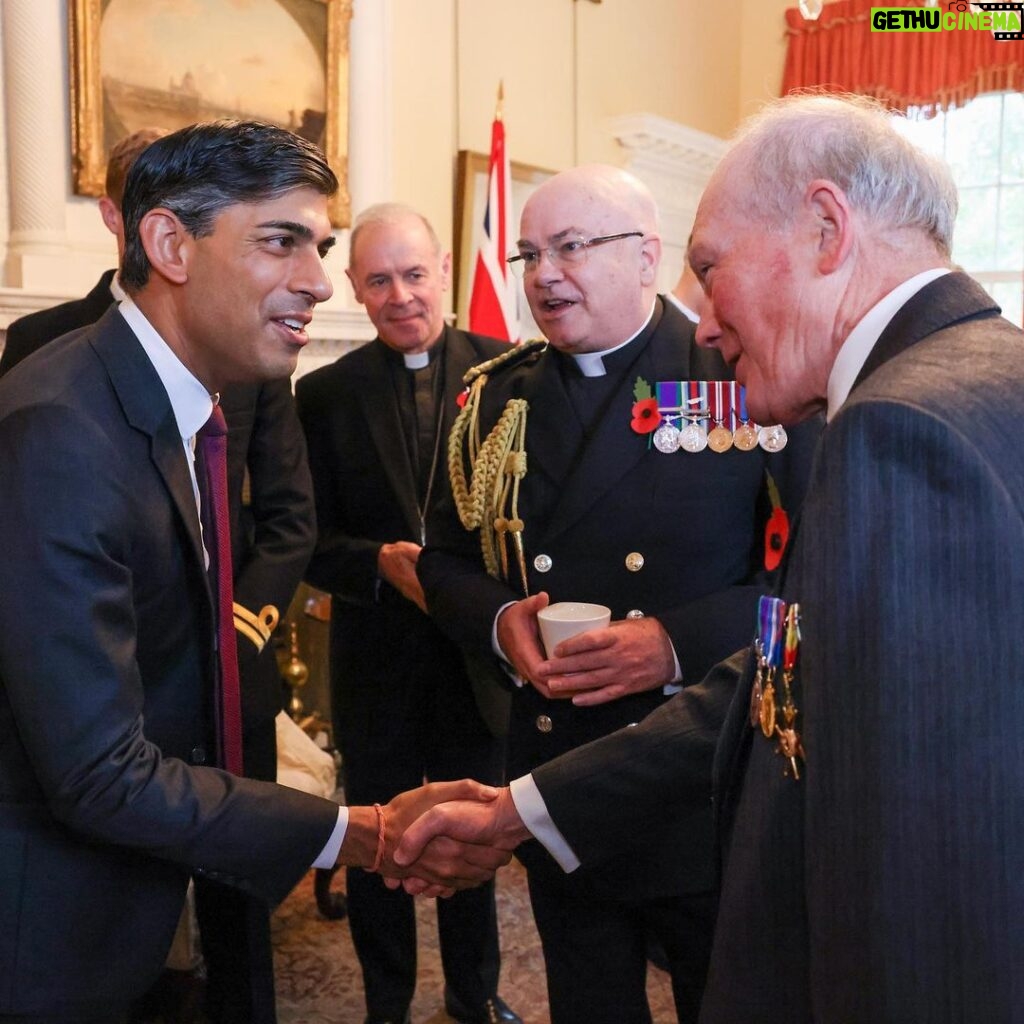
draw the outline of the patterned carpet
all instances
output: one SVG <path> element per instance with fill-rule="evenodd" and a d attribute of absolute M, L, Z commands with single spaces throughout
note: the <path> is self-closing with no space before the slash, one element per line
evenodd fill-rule
<path fill-rule="evenodd" d="M 360 972 L 352 945 L 347 921 L 331 922 L 320 917 L 315 907 L 311 872 L 278 909 L 273 919 L 278 1012 L 279 1024 L 362 1024 L 365 1012 Z M 541 950 L 530 910 L 523 868 L 515 861 L 498 875 L 497 897 L 502 953 L 501 995 L 522 1017 L 525 1024 L 548 1024 L 549 1020 Z M 450 1019 L 443 1010 L 443 978 L 439 961 L 434 901 L 418 900 L 419 981 L 412 1009 L 412 1024 L 448 1024 Z M 655 1024 L 673 1024 L 676 1020 L 668 975 L 652 967 L 649 971 L 648 992 Z M 335 889 L 342 887 L 344 872 L 335 876 Z"/>

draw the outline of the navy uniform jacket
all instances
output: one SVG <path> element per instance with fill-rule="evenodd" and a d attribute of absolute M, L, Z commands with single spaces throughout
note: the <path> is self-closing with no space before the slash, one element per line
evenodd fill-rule
<path fill-rule="evenodd" d="M 695 346 L 693 325 L 675 308 L 658 300 L 652 323 L 632 344 L 604 359 L 610 374 L 619 374 L 607 404 L 589 438 L 575 413 L 567 379 L 576 371 L 574 362 L 551 348 L 527 364 L 495 375 L 483 391 L 489 405 L 481 419 L 489 426 L 511 396 L 529 400 L 526 442 L 528 465 L 518 504 L 523 521 L 530 592 L 547 591 L 552 601 L 591 601 L 611 607 L 613 621 L 635 610 L 658 618 L 672 638 L 687 683 L 698 682 L 715 662 L 751 639 L 766 518 L 765 469 L 770 466 L 792 514 L 801 486 L 801 437 L 794 438 L 783 454 L 741 451 L 661 454 L 630 428 L 634 381 L 641 376 L 652 386 L 660 380 L 728 379 L 730 374 L 717 352 Z M 508 749 L 510 779 L 568 750 L 642 719 L 666 699 L 661 687 L 592 708 L 577 708 L 568 700 L 548 700 L 528 685 L 513 694 Z M 503 603 L 523 597 L 517 586 L 492 579 L 483 572 L 476 533 L 468 535 L 457 522 L 445 544 L 425 550 L 419 568 L 433 616 L 460 642 L 489 650 L 494 617 Z M 624 900 L 712 889 L 710 771 L 705 772 L 705 801 L 649 839 L 651 853 L 642 872 L 609 871 L 609 883 Z M 643 556 L 643 567 L 633 572 L 626 564 L 631 553 Z M 551 560 L 548 572 L 538 569 L 540 554 Z"/>
<path fill-rule="evenodd" d="M 113 308 L 96 324 L 48 345 L 0 383 L 0 618 L 0 1013 L 61 1013 L 66 1006 L 103 1013 L 140 995 L 162 969 L 191 871 L 203 870 L 273 901 L 282 899 L 319 853 L 338 819 L 336 805 L 301 793 L 234 777 L 203 765 L 213 747 L 214 615 L 202 554 L 196 505 L 182 444 L 165 390 L 133 333 Z"/>
<path fill-rule="evenodd" d="M 644 841 L 642 822 L 659 815 L 680 816 L 701 795 L 690 765 L 707 753 L 707 741 L 740 678 L 715 757 L 715 785 L 724 872 L 714 951 L 702 1013 L 703 1024 L 835 1024 L 1013 1022 L 1024 1018 L 1024 665 L 1019 652 L 1024 613 L 1024 463 L 1016 430 L 1024 414 L 1024 337 L 965 274 L 950 274 L 929 284 L 907 302 L 885 329 L 848 400 L 822 435 L 781 595 L 800 604 L 802 632 L 794 694 L 807 757 L 799 781 L 785 775 L 775 744 L 748 723 L 753 660 L 744 651 L 634 728 L 562 757 L 534 774 L 555 822 L 585 863 L 613 862 Z"/>

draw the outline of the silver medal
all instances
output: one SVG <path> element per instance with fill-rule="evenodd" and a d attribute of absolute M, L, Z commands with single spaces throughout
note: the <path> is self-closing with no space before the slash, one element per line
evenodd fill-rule
<path fill-rule="evenodd" d="M 774 453 L 780 451 L 785 447 L 788 441 L 788 436 L 784 428 L 781 424 L 761 427 L 758 436 L 758 445 L 767 452 Z"/>
<path fill-rule="evenodd" d="M 697 422 L 691 422 L 680 432 L 679 443 L 680 447 L 691 453 L 696 453 L 704 450 L 708 444 L 708 438 L 706 430 Z"/>
<path fill-rule="evenodd" d="M 658 451 L 666 454 L 670 454 L 676 452 L 680 445 L 680 430 L 670 423 L 666 423 L 658 427 L 654 433 L 653 440 L 653 444 Z"/>

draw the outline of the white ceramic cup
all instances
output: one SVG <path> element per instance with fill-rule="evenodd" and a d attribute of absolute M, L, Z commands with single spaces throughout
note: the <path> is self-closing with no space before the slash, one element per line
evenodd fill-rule
<path fill-rule="evenodd" d="M 611 618 L 611 612 L 608 607 L 596 604 L 575 602 L 558 602 L 548 606 L 537 613 L 539 627 L 543 644 L 547 657 L 551 659 L 554 650 L 560 642 L 578 634 L 592 630 L 607 627 Z"/>

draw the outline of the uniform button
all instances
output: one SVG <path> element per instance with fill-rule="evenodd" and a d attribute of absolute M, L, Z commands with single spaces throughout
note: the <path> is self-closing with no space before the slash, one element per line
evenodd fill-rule
<path fill-rule="evenodd" d="M 638 552 L 630 552 L 625 559 L 625 567 L 631 572 L 637 572 L 641 570 L 645 563 L 644 556 Z"/>
<path fill-rule="evenodd" d="M 192 764 L 197 765 L 204 765 L 206 762 L 206 752 L 204 747 L 200 746 L 195 746 L 190 753 L 190 759 Z"/>
<path fill-rule="evenodd" d="M 541 573 L 547 573 L 552 567 L 553 562 L 550 556 L 546 554 L 540 554 L 535 557 L 533 564 L 535 569 Z"/>
<path fill-rule="evenodd" d="M 632 609 L 626 613 L 626 619 L 630 620 L 634 620 L 641 619 L 645 617 L 643 611 L 639 609 Z"/>
<path fill-rule="evenodd" d="M 552 721 L 548 715 L 539 715 L 536 720 L 536 726 L 539 731 L 543 733 L 548 733 L 552 731 L 553 725 Z"/>

